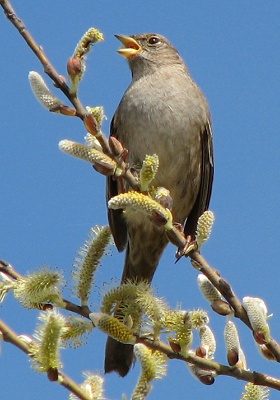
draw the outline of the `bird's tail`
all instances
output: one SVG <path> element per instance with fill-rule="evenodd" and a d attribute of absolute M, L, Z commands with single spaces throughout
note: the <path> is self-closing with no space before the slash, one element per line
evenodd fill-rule
<path fill-rule="evenodd" d="M 117 341 L 110 337 L 108 337 L 106 345 L 105 356 L 105 363 L 104 365 L 105 373 L 108 373 L 114 371 L 118 373 L 122 377 L 126 376 L 130 369 L 134 361 L 133 345 L 125 344 Z"/>
<path fill-rule="evenodd" d="M 164 233 L 158 232 L 153 237 L 153 239 L 150 244 L 145 236 L 138 243 L 138 249 L 133 248 L 128 244 L 123 274 L 121 284 L 128 280 L 143 281 L 151 283 L 154 274 L 163 251 L 167 243 L 167 240 Z M 105 373 L 116 371 L 122 378 L 126 375 L 134 362 L 133 345 L 123 344 L 109 337 L 108 337 L 106 345 L 105 356 Z"/>

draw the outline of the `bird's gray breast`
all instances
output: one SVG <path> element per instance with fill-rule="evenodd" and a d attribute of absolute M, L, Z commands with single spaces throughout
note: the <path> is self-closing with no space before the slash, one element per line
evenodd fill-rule
<path fill-rule="evenodd" d="M 185 219 L 192 206 L 199 188 L 200 178 L 201 156 L 200 128 L 206 122 L 208 109 L 199 104 L 199 97 L 203 96 L 198 88 L 189 77 L 179 84 L 175 76 L 164 80 L 159 74 L 159 77 L 145 77 L 132 83 L 125 93 L 115 116 L 115 122 L 118 128 L 117 135 L 119 139 L 129 152 L 128 161 L 131 166 L 139 166 L 147 154 L 152 154 L 156 153 L 159 157 L 159 168 L 154 185 L 168 188 L 175 202 L 185 201 L 184 205 L 178 207 L 178 219 Z M 188 194 L 192 193 L 191 198 Z"/>

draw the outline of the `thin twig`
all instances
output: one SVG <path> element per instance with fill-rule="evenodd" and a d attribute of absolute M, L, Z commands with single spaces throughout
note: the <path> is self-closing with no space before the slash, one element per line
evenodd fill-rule
<path fill-rule="evenodd" d="M 89 319 L 89 315 L 91 311 L 87 306 L 80 306 L 68 300 L 63 298 L 62 301 L 64 306 L 63 309 L 67 310 Z M 20 274 L 14 269 L 12 265 L 2 260 L 0 260 L 0 272 L 4 273 L 5 274 L 13 280 L 24 279 L 24 276 Z"/>
<path fill-rule="evenodd" d="M 65 95 L 73 105 L 77 112 L 77 116 L 81 118 L 87 113 L 77 96 L 71 94 L 68 86 L 62 78 L 58 73 L 46 55 L 42 47 L 35 40 L 31 34 L 28 30 L 23 22 L 17 15 L 9 1 L 5 0 L 0 0 L 0 4 L 4 11 L 7 18 L 15 27 L 39 60 L 44 68 L 45 73 L 54 81 L 57 86 Z"/>
<path fill-rule="evenodd" d="M 77 383 L 73 381 L 70 377 L 65 374 L 61 372 L 59 372 L 58 375 L 58 383 L 72 393 L 82 400 L 92 400 L 92 398 L 89 394 L 89 396 L 81 389 Z"/>
<path fill-rule="evenodd" d="M 4 341 L 9 343 L 15 346 L 28 355 L 31 356 L 30 351 L 30 347 L 28 343 L 20 338 L 7 324 L 0 320 L 0 332 Z M 59 371 L 58 370 L 58 375 L 55 381 L 77 396 L 82 400 L 90 400 L 90 397 L 86 395 L 82 389 L 81 389 L 77 383 L 76 383 L 65 374 Z"/>
<path fill-rule="evenodd" d="M 0 0 L 0 5 L 3 9 L 5 14 L 8 19 L 15 27 L 39 60 L 43 66 L 45 72 L 52 80 L 56 85 L 56 87 L 62 91 L 76 109 L 76 116 L 83 120 L 87 114 L 85 107 L 83 106 L 76 93 L 71 94 L 68 86 L 64 80 L 51 63 L 42 47 L 35 40 L 23 22 L 18 16 L 8 0 Z M 125 163 L 113 155 L 109 145 L 108 140 L 104 134 L 99 132 L 99 133 L 96 137 L 100 143 L 104 152 L 115 160 L 120 168 L 123 170 L 122 178 L 125 179 L 133 190 L 139 190 L 139 185 L 131 172 Z"/>
<path fill-rule="evenodd" d="M 257 372 L 251 372 L 234 367 L 230 367 L 216 362 L 193 355 L 184 356 L 173 352 L 169 345 L 159 341 L 155 342 L 148 339 L 139 337 L 136 343 L 141 343 L 154 350 L 157 350 L 167 355 L 168 358 L 173 359 L 177 359 L 197 366 L 202 369 L 213 371 L 218 375 L 230 376 L 239 380 L 250 382 L 256 385 L 266 386 L 280 391 L 280 380 L 270 376 Z M 10 328 L 2 321 L 0 319 L 0 331 L 3 336 L 3 340 L 14 345 L 27 354 L 30 355 L 28 343 L 24 341 Z M 59 371 L 58 376 L 58 382 L 67 389 L 75 394 L 82 399 L 88 400 L 89 399 L 75 382 L 73 381 L 66 375 Z"/>
<path fill-rule="evenodd" d="M 231 306 L 235 313 L 235 317 L 241 320 L 245 324 L 252 330 L 253 330 L 248 317 L 247 313 L 242 305 L 241 301 L 237 297 L 234 293 L 230 285 L 226 280 L 222 278 L 216 270 L 210 266 L 202 255 L 197 251 L 192 251 L 189 255 L 193 266 L 205 275 L 218 290 Z M 280 347 L 278 343 L 273 339 L 265 346 L 273 353 L 277 362 L 280 362 Z"/>
<path fill-rule="evenodd" d="M 29 355 L 30 353 L 30 348 L 28 343 L 23 340 L 9 327 L 3 322 L 5 321 L 0 320 L 0 331 L 2 335 L 4 341 L 10 343 L 14 345 L 22 351 Z"/>
<path fill-rule="evenodd" d="M 157 350 L 167 355 L 168 358 L 173 359 L 178 359 L 184 361 L 188 363 L 193 364 L 204 370 L 208 370 L 213 371 L 218 375 L 222 375 L 229 376 L 233 377 L 239 380 L 250 382 L 256 385 L 267 386 L 280 391 L 280 380 L 262 373 L 256 372 L 251 372 L 234 367 L 227 366 L 208 359 L 203 358 L 193 355 L 184 356 L 173 352 L 170 346 L 160 341 L 154 341 L 144 338 L 139 337 L 137 340 L 137 343 L 141 343 L 154 350 Z"/>

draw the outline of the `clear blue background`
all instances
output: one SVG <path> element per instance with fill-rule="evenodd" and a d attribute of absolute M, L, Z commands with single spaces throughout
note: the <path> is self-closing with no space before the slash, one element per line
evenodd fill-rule
<path fill-rule="evenodd" d="M 130 81 L 130 73 L 124 59 L 115 52 L 120 43 L 113 37 L 115 33 L 129 33 L 158 32 L 170 38 L 187 63 L 192 75 L 206 94 L 212 111 L 216 169 L 211 208 L 215 213 L 216 221 L 211 239 L 202 252 L 232 285 L 237 296 L 257 296 L 263 298 L 274 317 L 270 322 L 273 336 L 280 341 L 279 263 L 280 141 L 279 25 L 280 5 L 278 1 L 171 1 L 154 2 L 146 1 L 49 1 L 13 0 L 13 6 L 61 74 L 65 74 L 66 61 L 72 53 L 81 35 L 92 25 L 104 33 L 106 40 L 94 48 L 88 58 L 86 74 L 80 87 L 80 97 L 85 105 L 103 105 L 108 119 L 103 130 L 109 132 L 109 122 L 125 89 Z M 9 21 L 1 13 L 0 18 L 1 51 L 0 66 L 1 100 L 0 237 L 0 258 L 10 262 L 22 275 L 46 264 L 63 271 L 68 280 L 76 251 L 83 243 L 91 226 L 106 223 L 103 177 L 95 173 L 90 165 L 62 154 L 58 149 L 58 142 L 66 138 L 82 142 L 85 133 L 80 120 L 48 113 L 34 98 L 27 79 L 28 71 L 33 70 L 43 73 L 42 67 Z M 196 272 L 186 260 L 174 265 L 174 247 L 170 246 L 162 260 L 153 283 L 158 295 L 166 298 L 173 308 L 179 303 L 183 309 L 202 307 L 209 310 L 212 327 L 216 334 L 218 345 L 216 361 L 226 363 L 223 341 L 224 318 L 213 314 L 199 292 L 196 283 Z M 25 355 L 10 345 L 4 343 L 0 360 L 0 399 L 66 399 L 68 394 L 63 388 L 49 382 L 46 377 L 33 372 Z M 228 400 L 240 399 L 244 383 L 225 377 L 218 377 L 212 387 L 206 387 L 192 377 L 182 362 L 170 360 L 166 379 L 155 382 L 150 399 L 222 398 L 226 394 Z M 105 336 L 94 331 L 85 347 L 63 351 L 64 371 L 80 383 L 82 370 L 102 371 Z M 1 316 L 17 333 L 33 333 L 38 311 L 22 310 L 10 294 L 0 310 Z M 237 322 L 250 369 L 280 377 L 279 365 L 263 359 L 256 350 L 250 331 Z M 106 398 L 119 399 L 124 391 L 129 398 L 140 371 L 137 366 L 124 380 L 112 374 L 106 377 Z M 104 282 L 111 284 L 112 278 L 121 276 L 123 257 L 114 250 L 98 271 L 97 284 L 102 291 Z M 90 304 L 93 310 L 98 310 L 99 298 L 96 291 Z M 279 393 L 273 392 L 270 399 L 279 399 Z M 65 296 L 70 298 L 71 294 L 66 288 Z"/>

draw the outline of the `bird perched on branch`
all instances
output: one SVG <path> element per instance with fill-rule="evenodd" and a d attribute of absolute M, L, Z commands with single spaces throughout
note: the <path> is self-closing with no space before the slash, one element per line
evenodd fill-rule
<path fill-rule="evenodd" d="M 157 154 L 159 158 L 159 168 L 152 185 L 167 188 L 170 192 L 173 202 L 172 212 L 174 221 L 184 225 L 184 233 L 194 238 L 198 218 L 208 207 L 210 199 L 213 179 L 213 159 L 211 119 L 207 101 L 201 90 L 192 79 L 184 62 L 178 52 L 166 38 L 158 34 L 141 34 L 132 36 L 116 35 L 124 46 L 117 51 L 127 59 L 132 75 L 132 81 L 122 98 L 111 123 L 111 135 L 117 138 L 128 151 L 127 161 L 130 167 L 139 168 L 147 154 Z M 151 282 L 162 253 L 168 242 L 164 229 L 155 225 L 139 211 L 128 213 L 126 219 L 120 210 L 109 210 L 109 222 L 116 245 L 119 251 L 126 249 L 125 263 L 122 278 L 122 283 L 129 279 L 138 281 L 143 280 Z M 105 359 L 105 372 L 117 371 L 122 377 L 127 374 L 133 361 L 133 346 L 120 343 L 108 337 Z M 107 200 L 120 193 L 119 182 L 110 176 L 107 183 Z"/>

